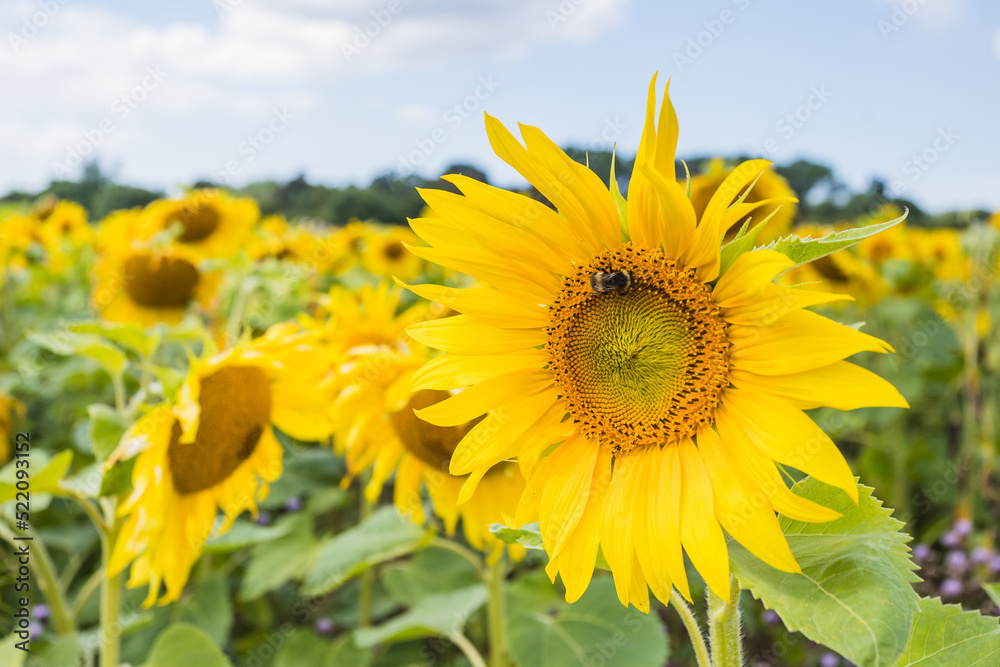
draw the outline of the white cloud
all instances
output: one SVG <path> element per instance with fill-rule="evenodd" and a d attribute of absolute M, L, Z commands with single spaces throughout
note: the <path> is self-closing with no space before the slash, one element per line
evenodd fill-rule
<path fill-rule="evenodd" d="M 508 0 L 502 3 L 449 0 L 427 3 L 407 0 L 213 0 L 232 7 L 221 16 L 206 11 L 204 19 L 153 24 L 108 10 L 92 0 L 51 0 L 52 12 L 39 14 L 39 2 L 16 0 L 0 4 L 0 25 L 8 27 L 0 46 L 0 78 L 6 95 L 0 114 L 0 152 L 23 159 L 17 173 L 45 170 L 103 118 L 118 120 L 113 108 L 148 80 L 148 67 L 165 74 L 162 87 L 142 94 L 141 113 L 157 121 L 119 123 L 129 128 L 108 135 L 105 146 L 123 147 L 141 142 L 140 132 L 165 126 L 169 132 L 177 122 L 197 122 L 206 113 L 233 114 L 235 122 L 250 122 L 280 105 L 302 111 L 315 105 L 328 86 L 344 76 L 430 67 L 473 59 L 518 58 L 540 44 L 562 40 L 587 40 L 612 27 L 625 0 L 554 0 L 547 8 L 532 0 Z M 397 118 L 410 123 L 426 122 L 429 111 L 415 103 L 396 108 Z M 556 26 L 546 16 L 546 10 L 566 14 Z"/>

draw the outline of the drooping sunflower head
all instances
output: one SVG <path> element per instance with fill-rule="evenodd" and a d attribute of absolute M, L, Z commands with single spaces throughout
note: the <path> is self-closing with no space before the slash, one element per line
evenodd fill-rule
<path fill-rule="evenodd" d="M 182 199 L 158 200 L 148 205 L 142 212 L 142 235 L 148 237 L 176 227 L 178 231 L 176 242 L 187 247 L 205 257 L 225 257 L 238 249 L 251 232 L 260 215 L 256 202 L 250 198 L 234 198 L 218 189 L 191 190 Z"/>
<path fill-rule="evenodd" d="M 118 509 L 126 520 L 113 550 L 108 572 L 113 575 L 132 563 L 129 587 L 148 585 L 147 607 L 161 596 L 161 583 L 166 587 L 161 603 L 177 600 L 221 510 L 223 519 L 219 532 L 225 532 L 242 511 L 256 512 L 257 502 L 267 496 L 268 484 L 278 479 L 282 471 L 282 449 L 274 435 L 274 425 L 296 437 L 309 437 L 308 425 L 323 414 L 309 414 L 307 408 L 321 378 L 315 371 L 305 372 L 304 356 L 316 360 L 317 351 L 310 345 L 310 337 L 279 325 L 260 338 L 194 364 L 175 402 L 155 408 L 131 427 L 106 465 L 111 466 L 138 454 L 132 472 L 133 491 Z"/>
<path fill-rule="evenodd" d="M 791 229 L 796 210 L 794 203 L 795 193 L 784 178 L 770 167 L 761 173 L 753 188 L 747 196 L 746 201 L 751 203 L 763 200 L 774 200 L 775 204 L 763 205 L 754 212 L 751 223 L 756 224 L 773 214 L 757 238 L 757 242 L 762 245 L 788 234 Z M 735 167 L 727 168 L 722 158 L 714 158 L 709 163 L 705 172 L 691 177 L 691 202 L 698 216 L 702 216 L 713 196 Z M 735 222 L 726 232 L 725 241 L 731 240 L 747 220 L 748 216 Z"/>
<path fill-rule="evenodd" d="M 468 543 L 497 559 L 504 545 L 490 534 L 487 527 L 513 512 L 525 481 L 515 465 L 501 464 L 490 470 L 475 494 L 464 495 L 467 476 L 452 476 L 448 471 L 455 447 L 478 422 L 478 418 L 440 425 L 418 419 L 415 413 L 449 396 L 447 392 L 425 391 L 411 394 L 409 389 L 414 372 L 428 359 L 427 350 L 404 333 L 405 326 L 440 315 L 440 311 L 423 302 L 399 310 L 401 290 L 385 285 L 364 288 L 357 294 L 335 289 L 324 309 L 330 318 L 324 328 L 325 340 L 337 354 L 329 389 L 333 395 L 330 414 L 333 425 L 335 448 L 346 456 L 349 480 L 370 467 L 372 474 L 364 493 L 374 503 L 391 476 L 395 474 L 394 501 L 398 509 L 420 523 L 426 521 L 422 490 L 426 489 L 434 514 L 441 519 L 447 532 L 453 534 L 460 519 Z M 523 556 L 523 548 L 515 547 L 509 551 L 515 559 Z"/>
<path fill-rule="evenodd" d="M 134 249 L 128 247 L 105 253 L 95 265 L 95 280 L 91 298 L 93 306 L 105 320 L 127 322 L 148 326 L 161 322 L 175 324 L 195 305 L 208 306 L 217 289 L 219 278 L 217 274 L 203 271 L 199 256 L 182 246 L 164 245 L 156 248 Z"/>
<path fill-rule="evenodd" d="M 443 352 L 415 373 L 412 391 L 458 392 L 417 414 L 434 424 L 447 427 L 481 418 L 454 448 L 448 468 L 453 475 L 469 475 L 462 492 L 469 495 L 494 466 L 515 459 L 527 482 L 515 515 L 517 523 L 539 522 L 553 580 L 559 574 L 573 602 L 589 585 L 599 547 L 610 564 L 621 601 L 647 611 L 649 589 L 666 604 L 673 585 L 689 598 L 684 552 L 716 593 L 728 595 L 728 553 L 723 529 L 768 564 L 786 571 L 798 571 L 774 512 L 805 521 L 827 521 L 837 514 L 791 493 L 778 466 L 790 465 L 858 497 L 853 475 L 836 446 L 801 410 L 824 405 L 845 409 L 906 403 L 884 380 L 842 360 L 861 350 L 886 352 L 888 345 L 804 308 L 846 297 L 778 286 L 772 281 L 794 263 L 778 252 L 762 250 L 724 257 L 720 249 L 727 231 L 750 214 L 787 201 L 787 195 L 750 199 L 769 163 L 755 159 L 731 169 L 700 209 L 687 197 L 674 169 L 678 122 L 668 96 L 656 114 L 655 77 L 649 91 L 646 119 L 626 202 L 585 165 L 574 162 L 538 129 L 521 125 L 522 144 L 497 121 L 487 115 L 487 134 L 496 153 L 530 182 L 558 211 L 527 197 L 459 176 L 446 177 L 461 194 L 428 189 L 420 193 L 436 215 L 411 221 L 412 228 L 431 247 L 411 249 L 421 257 L 472 276 L 487 287 L 459 290 L 419 284 L 409 288 L 462 314 L 409 327 L 411 337 Z"/>

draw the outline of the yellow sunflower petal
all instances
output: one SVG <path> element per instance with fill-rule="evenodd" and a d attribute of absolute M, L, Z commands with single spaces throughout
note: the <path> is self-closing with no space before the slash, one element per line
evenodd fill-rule
<path fill-rule="evenodd" d="M 513 329 L 499 328 L 475 322 L 465 314 L 414 324 L 407 328 L 407 333 L 413 338 L 424 345 L 448 352 L 463 354 L 493 354 L 518 351 L 543 345 L 546 341 L 546 333 L 541 329 Z"/>
<path fill-rule="evenodd" d="M 467 315 L 473 319 L 491 326 L 510 328 L 531 328 L 548 326 L 548 318 L 545 309 L 538 305 L 497 290 L 488 288 L 474 288 L 460 289 L 431 284 L 417 285 L 407 285 L 400 282 L 399 284 L 427 300 L 441 304 Z"/>
<path fill-rule="evenodd" d="M 786 375 L 762 375 L 734 368 L 731 373 L 732 382 L 737 387 L 751 391 L 763 390 L 784 398 L 802 410 L 825 406 L 847 411 L 865 407 L 909 407 L 908 403 L 893 385 L 869 370 L 845 361 L 839 361 L 830 365 L 801 373 Z"/>
<path fill-rule="evenodd" d="M 726 541 L 719 523 L 714 514 L 713 485 L 700 454 L 689 437 L 678 443 L 682 478 L 681 533 L 683 546 L 692 562 L 714 593 L 726 600 L 729 594 L 729 565 Z"/>
<path fill-rule="evenodd" d="M 855 479 L 844 457 L 829 437 L 807 416 L 800 410 L 781 400 L 732 388 L 724 394 L 723 401 L 735 417 L 742 419 L 744 429 L 762 452 L 776 461 L 793 467 L 821 481 L 843 490 L 857 503 L 858 495 Z"/>
<path fill-rule="evenodd" d="M 424 389 L 454 389 L 471 385 L 489 378 L 516 370 L 529 369 L 540 369 L 548 362 L 545 351 L 532 349 L 490 356 L 472 355 L 443 354 L 427 363 L 414 375 L 412 391 L 418 391 Z"/>

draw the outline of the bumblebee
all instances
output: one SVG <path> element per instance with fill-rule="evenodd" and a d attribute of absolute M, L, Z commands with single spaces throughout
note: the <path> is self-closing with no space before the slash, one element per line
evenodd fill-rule
<path fill-rule="evenodd" d="M 632 279 L 631 274 L 627 271 L 615 271 L 611 272 L 595 272 L 590 277 L 591 288 L 594 294 L 605 294 L 613 291 L 620 295 L 626 294 L 629 290 L 632 284 Z"/>

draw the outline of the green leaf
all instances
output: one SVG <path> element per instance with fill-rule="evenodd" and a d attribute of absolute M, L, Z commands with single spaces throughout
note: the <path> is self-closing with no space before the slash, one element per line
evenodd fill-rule
<path fill-rule="evenodd" d="M 363 647 L 371 647 L 377 644 L 392 643 L 433 636 L 448 636 L 461 632 L 469 616 L 485 604 L 488 594 L 484 585 L 478 584 L 458 590 L 426 597 L 404 613 L 376 627 L 355 630 L 354 637 L 357 645 Z"/>
<path fill-rule="evenodd" d="M 793 235 L 777 240 L 768 245 L 766 249 L 775 250 L 789 257 L 797 266 L 808 263 L 837 251 L 854 245 L 864 239 L 873 236 L 898 224 L 906 218 L 909 210 L 905 210 L 901 216 L 893 220 L 861 227 L 834 232 L 819 239 L 803 238 Z"/>
<path fill-rule="evenodd" d="M 195 626 L 185 623 L 180 623 L 170 626 L 159 635 L 152 648 L 145 667 L 176 667 L 180 666 L 215 667 L 231 667 L 230 661 L 205 633 Z"/>
<path fill-rule="evenodd" d="M 72 450 L 64 450 L 51 458 L 43 451 L 32 452 L 29 468 L 18 468 L 16 463 L 27 459 L 15 459 L 8 463 L 0 473 L 0 503 L 15 499 L 18 491 L 17 486 L 17 481 L 27 481 L 29 486 L 28 493 L 35 494 L 51 493 L 60 494 L 60 483 L 72 463 L 73 455 Z M 18 480 L 18 470 L 27 471 L 30 476 L 25 480 Z"/>
<path fill-rule="evenodd" d="M 801 574 L 781 572 L 763 563 L 736 542 L 730 542 L 731 567 L 742 585 L 779 614 L 787 628 L 835 650 L 859 665 L 893 665 L 903 651 L 917 609 L 918 597 L 910 585 L 917 580 L 907 545 L 910 537 L 900 532 L 903 524 L 890 516 L 892 511 L 871 495 L 872 488 L 859 485 L 859 502 L 857 506 L 841 491 L 808 477 L 793 487 L 796 494 L 842 513 L 842 518 L 828 523 L 803 523 L 781 517 L 781 527 L 802 570 Z"/>
<path fill-rule="evenodd" d="M 434 533 L 401 517 L 394 507 L 385 507 L 378 510 L 358 525 L 323 542 L 316 558 L 306 575 L 303 585 L 303 594 L 314 597 L 327 594 L 351 578 L 379 563 L 394 559 L 414 551 L 428 542 Z"/>
<path fill-rule="evenodd" d="M 944 605 L 938 598 L 921 598 L 919 605 L 919 612 L 915 615 L 911 637 L 896 667 L 906 667 L 918 665 L 922 667 L 983 667 L 1000 664 L 1000 626 L 995 618 L 985 617 L 975 612 L 965 612 L 959 605 Z"/>
<path fill-rule="evenodd" d="M 206 578 L 198 581 L 190 597 L 185 598 L 172 607 L 172 622 L 188 622 L 199 628 L 217 645 L 223 646 L 228 642 L 230 629 L 233 621 L 233 607 L 225 579 L 221 575 L 213 574 Z"/>
<path fill-rule="evenodd" d="M 257 546 L 247 567 L 240 589 L 239 598 L 245 601 L 255 599 L 293 579 L 302 578 L 312 563 L 318 548 L 313 532 L 311 518 L 304 514 L 298 513 L 283 517 L 277 525 L 288 526 L 286 535 Z"/>
<path fill-rule="evenodd" d="M 499 523 L 491 524 L 489 528 L 491 533 L 499 539 L 508 544 L 519 544 L 527 549 L 544 550 L 539 524 L 536 522 L 517 529 L 509 527 Z"/>
<path fill-rule="evenodd" d="M 89 425 L 88 433 L 94 456 L 98 461 L 104 461 L 118 445 L 121 438 L 130 423 L 111 407 L 100 403 L 88 405 Z"/>
<path fill-rule="evenodd" d="M 36 646 L 34 640 L 30 648 L 30 655 L 25 667 L 61 667 L 78 664 L 81 648 L 80 636 L 74 633 L 69 635 L 47 637 L 48 642 L 42 647 Z M 7 661 L 0 661 L 4 665 L 8 665 Z"/>
<path fill-rule="evenodd" d="M 581 665 L 627 665 L 631 667 L 660 667 L 666 663 L 668 656 L 668 642 L 664 628 L 655 614 L 644 614 L 634 608 L 623 607 L 617 598 L 612 580 L 607 576 L 595 577 L 587 591 L 576 603 L 569 605 L 557 594 L 542 572 L 534 572 L 520 579 L 508 588 L 508 598 L 510 651 L 517 665 L 544 665 L 548 667 L 577 667 Z"/>
<path fill-rule="evenodd" d="M 135 325 L 118 323 L 91 321 L 93 322 L 76 322 L 67 324 L 67 329 L 79 333 L 98 335 L 108 340 L 133 350 L 143 356 L 150 357 L 155 350 L 159 342 L 160 334 L 152 330 L 148 333 Z"/>
<path fill-rule="evenodd" d="M 479 575 L 468 561 L 452 551 L 431 546 L 420 551 L 405 563 L 388 565 L 380 573 L 380 578 L 390 595 L 397 601 L 411 607 L 428 595 L 465 588 L 481 580 Z"/>
<path fill-rule="evenodd" d="M 982 587 L 993 602 L 1000 608 L 1000 583 L 983 583 Z"/>
<path fill-rule="evenodd" d="M 237 519 L 228 532 L 220 535 L 215 535 L 207 541 L 204 548 L 207 553 L 225 553 L 246 548 L 286 536 L 293 529 L 293 524 L 283 520 L 268 526 L 263 526 L 251 521 L 243 519 Z"/>
<path fill-rule="evenodd" d="M 343 666 L 366 667 L 371 663 L 372 653 L 371 649 L 357 647 L 349 635 L 332 642 L 321 638 L 311 631 L 299 627 L 289 634 L 286 641 L 277 652 L 271 667 L 339 667 Z"/>
<path fill-rule="evenodd" d="M 10 632 L 4 637 L 0 639 L 0 663 L 7 667 L 23 667 L 25 661 L 29 654 L 28 651 L 23 651 L 14 646 L 22 641 L 14 632 Z"/>
<path fill-rule="evenodd" d="M 115 345 L 96 335 L 64 332 L 27 332 L 27 338 L 33 343 L 56 354 L 66 356 L 79 355 L 93 359 L 113 377 L 120 376 L 128 362 L 125 353 Z"/>

